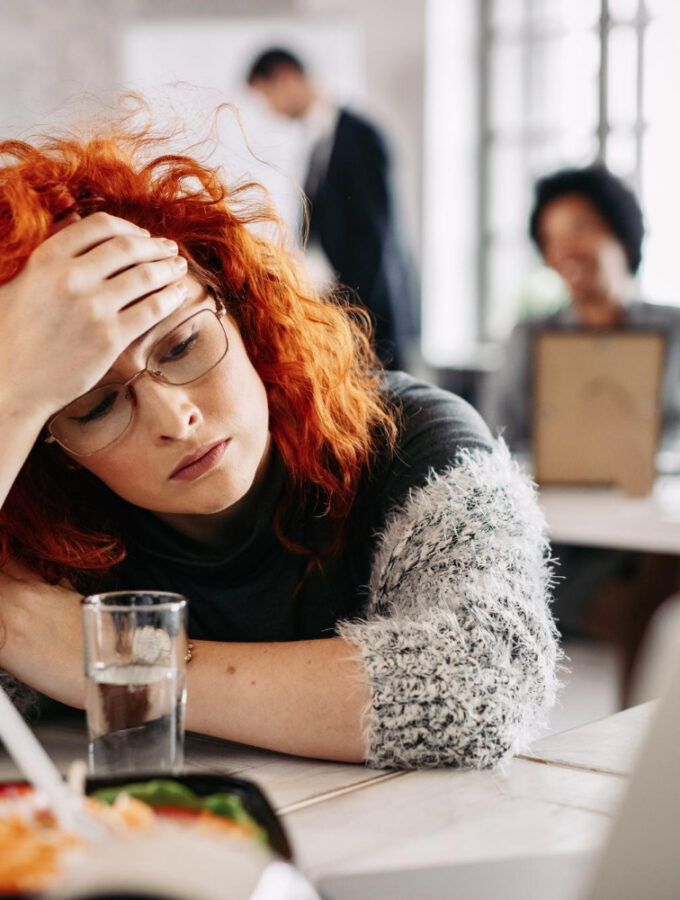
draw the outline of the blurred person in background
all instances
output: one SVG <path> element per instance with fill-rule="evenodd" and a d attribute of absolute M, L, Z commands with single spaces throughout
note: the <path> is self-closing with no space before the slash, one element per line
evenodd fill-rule
<path fill-rule="evenodd" d="M 570 303 L 551 315 L 523 320 L 516 325 L 508 342 L 503 363 L 494 381 L 486 417 L 492 426 L 501 427 L 511 449 L 528 451 L 532 426 L 532 342 L 537 331 L 547 328 L 653 328 L 668 333 L 668 344 L 663 403 L 663 430 L 669 437 L 680 423 L 680 308 L 642 301 L 636 298 L 634 278 L 640 264 L 644 229 L 642 212 L 633 192 L 601 164 L 587 167 L 564 169 L 537 181 L 528 230 L 545 263 L 562 277 L 569 293 Z"/>
<path fill-rule="evenodd" d="M 416 295 L 412 271 L 402 245 L 396 220 L 390 160 L 385 140 L 375 125 L 346 108 L 337 106 L 321 94 L 299 58 L 286 49 L 270 48 L 259 55 L 252 64 L 247 77 L 250 87 L 261 94 L 274 113 L 303 121 L 309 134 L 311 150 L 303 186 L 309 204 L 308 267 L 330 283 L 336 282 L 353 290 L 371 313 L 375 327 L 378 355 L 389 369 L 407 369 L 409 343 L 415 337 Z"/>
<path fill-rule="evenodd" d="M 486 412 L 491 428 L 500 429 L 513 450 L 529 450 L 532 427 L 532 342 L 538 331 L 546 328 L 637 329 L 654 328 L 668 334 L 666 368 L 662 406 L 665 437 L 672 438 L 680 421 L 680 308 L 637 300 L 634 278 L 641 262 L 644 228 L 642 211 L 633 192 L 602 165 L 564 169 L 538 180 L 528 230 L 545 264 L 561 275 L 568 289 L 570 304 L 550 315 L 524 320 L 515 326 L 506 348 L 504 362 L 493 380 Z M 617 645 L 623 653 L 625 695 L 629 676 L 644 628 L 658 604 L 678 588 L 678 561 L 677 557 L 573 546 L 553 546 L 559 564 L 554 609 L 562 633 L 597 636 Z"/>

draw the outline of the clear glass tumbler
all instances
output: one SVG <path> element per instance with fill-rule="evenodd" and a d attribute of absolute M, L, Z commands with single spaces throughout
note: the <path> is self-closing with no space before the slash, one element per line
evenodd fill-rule
<path fill-rule="evenodd" d="M 175 593 L 148 591 L 121 591 L 89 595 L 82 600 L 86 689 L 86 708 L 89 738 L 89 763 L 91 773 L 98 775 L 140 772 L 177 773 L 182 770 L 186 691 L 185 682 L 187 643 L 186 630 L 187 598 Z"/>

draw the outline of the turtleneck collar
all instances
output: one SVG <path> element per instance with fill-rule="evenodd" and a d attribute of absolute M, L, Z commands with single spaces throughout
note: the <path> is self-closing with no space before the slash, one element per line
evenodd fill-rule
<path fill-rule="evenodd" d="M 151 512 L 118 499 L 117 503 L 124 539 L 128 545 L 135 545 L 154 558 L 192 567 L 210 567 L 231 565 L 238 560 L 259 553 L 273 538 L 272 523 L 275 511 L 285 487 L 286 475 L 285 466 L 278 452 L 273 446 L 270 461 L 263 481 L 259 487 L 257 503 L 245 509 L 243 515 L 230 523 L 228 535 L 219 548 L 196 541 L 178 532 Z"/>

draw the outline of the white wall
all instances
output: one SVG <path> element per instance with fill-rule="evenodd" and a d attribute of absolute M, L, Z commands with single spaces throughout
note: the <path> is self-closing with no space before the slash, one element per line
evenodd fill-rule
<path fill-rule="evenodd" d="M 42 125 L 63 119 L 65 115 L 84 114 L 98 107 L 102 99 L 113 100 L 124 87 L 122 41 L 133 25 L 157 22 L 228 19 L 235 16 L 341 17 L 358 28 L 363 36 L 366 82 L 365 95 L 356 97 L 357 104 L 381 123 L 391 137 L 406 233 L 417 261 L 420 256 L 422 158 L 421 154 L 425 0 L 191 0 L 20 0 L 0 0 L 2 27 L 0 31 L 0 133 L 4 137 L 28 135 Z"/>

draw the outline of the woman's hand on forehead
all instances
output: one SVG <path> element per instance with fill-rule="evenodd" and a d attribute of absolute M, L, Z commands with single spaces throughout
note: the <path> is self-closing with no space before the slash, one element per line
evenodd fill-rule
<path fill-rule="evenodd" d="M 191 276 L 187 276 L 186 281 L 188 290 L 184 304 L 163 320 L 156 323 L 148 330 L 131 342 L 98 382 L 96 386 L 118 379 L 127 377 L 126 372 L 132 365 L 132 371 L 136 371 L 145 364 L 151 348 L 158 342 L 162 340 L 176 328 L 186 319 L 202 309 L 209 308 L 215 309 L 215 300 Z M 121 357 L 135 356 L 136 361 L 128 359 L 128 366 L 122 364 Z"/>
<path fill-rule="evenodd" d="M 97 383 L 126 348 L 185 303 L 187 262 L 179 256 L 176 243 L 165 238 L 152 237 L 149 232 L 126 220 L 100 212 L 82 219 L 73 215 L 34 251 L 18 277 L 0 287 L 0 388 L 19 393 L 16 399 L 43 420 Z"/>

